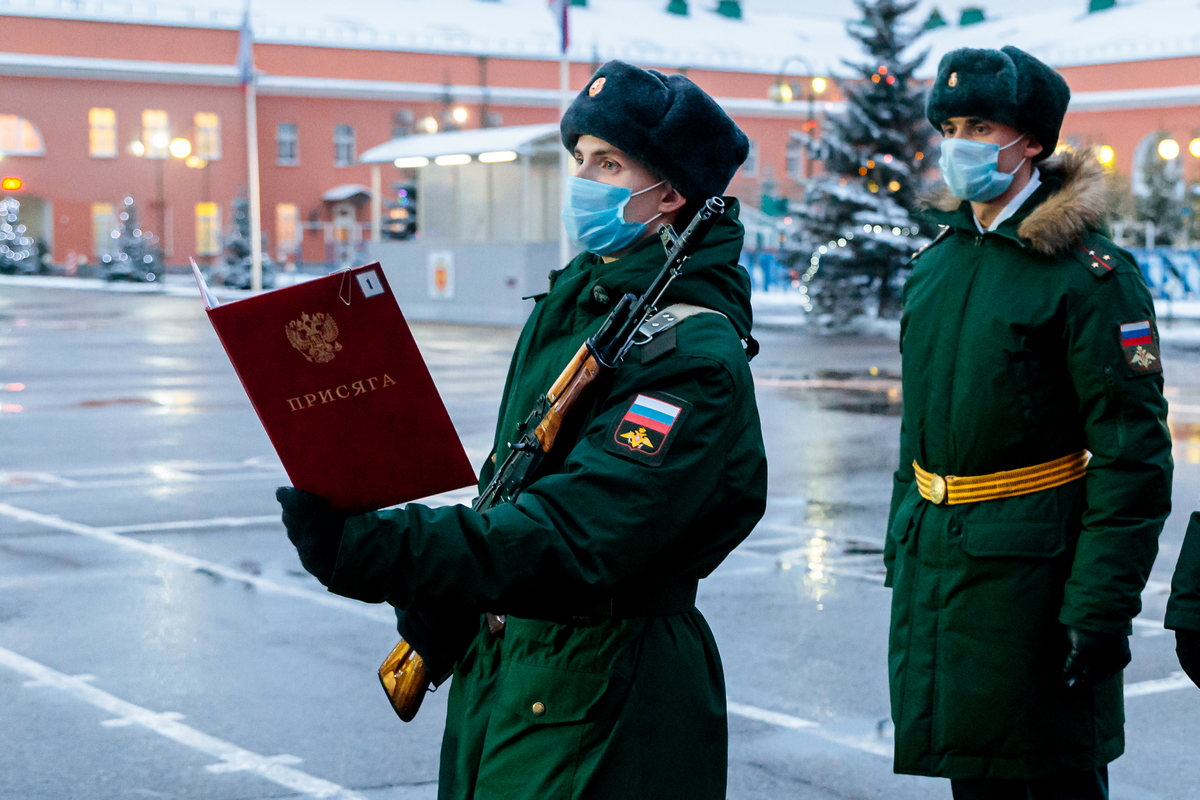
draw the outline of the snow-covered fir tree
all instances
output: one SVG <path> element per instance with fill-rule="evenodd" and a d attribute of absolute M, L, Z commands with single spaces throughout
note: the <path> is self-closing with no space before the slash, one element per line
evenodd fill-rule
<path fill-rule="evenodd" d="M 240 288 L 250 288 L 252 263 L 249 202 L 245 197 L 240 197 L 232 202 L 232 225 L 224 240 L 224 260 L 223 281 L 225 285 Z M 274 284 L 275 271 L 274 264 L 268 255 L 264 237 L 264 241 L 261 252 L 263 284 L 264 288 L 271 288 Z"/>
<path fill-rule="evenodd" d="M 930 161 L 930 127 L 924 116 L 925 91 L 914 76 L 927 54 L 904 60 L 905 51 L 921 33 L 919 26 L 905 26 L 900 20 L 917 6 L 916 0 L 855 0 L 862 19 L 848 24 L 848 33 L 861 42 L 867 58 L 860 62 L 844 61 L 854 76 L 835 79 L 846 101 L 846 113 L 828 118 L 824 129 L 809 146 L 812 157 L 822 162 L 823 173 L 810 184 L 801 203 L 793 207 L 804 240 L 819 243 L 806 265 L 800 264 L 816 314 L 825 324 L 840 325 L 860 315 L 894 316 L 899 310 L 899 292 L 908 258 L 928 241 L 917 214 L 918 198 L 924 188 L 922 175 Z"/>
<path fill-rule="evenodd" d="M 1170 246 L 1180 241 L 1188 216 L 1189 202 L 1184 175 L 1181 152 L 1172 159 L 1163 158 L 1158 151 L 1163 141 L 1171 137 L 1166 131 L 1158 133 L 1144 145 L 1146 151 L 1138 179 L 1134 181 L 1135 209 L 1135 218 L 1145 226 L 1147 222 L 1153 225 L 1155 246 Z M 1144 232 L 1148 229 L 1143 226 L 1140 245 L 1149 246 Z"/>

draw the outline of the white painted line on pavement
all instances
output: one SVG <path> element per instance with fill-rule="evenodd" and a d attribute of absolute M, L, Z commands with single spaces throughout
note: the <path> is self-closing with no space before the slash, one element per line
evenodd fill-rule
<path fill-rule="evenodd" d="M 1129 684 L 1124 687 L 1124 694 L 1126 698 L 1166 692 L 1189 688 L 1195 688 L 1195 684 L 1183 672 L 1179 671 L 1166 678 L 1150 680 Z"/>
<path fill-rule="evenodd" d="M 162 546 L 119 535 L 107 529 L 88 526 L 64 520 L 57 516 L 40 514 L 0 502 L 0 514 L 15 519 L 73 533 L 122 548 L 176 563 L 193 570 L 201 570 L 235 581 L 247 583 L 264 592 L 290 596 L 378 621 L 395 625 L 394 613 L 389 608 L 365 604 L 332 595 L 289 586 L 216 563 L 186 555 Z"/>
<path fill-rule="evenodd" d="M 777 726 L 801 731 L 849 747 L 879 756 L 893 757 L 893 745 L 879 736 L 853 736 L 836 733 L 823 728 L 816 722 L 735 702 L 729 701 L 727 705 L 729 713 Z"/>
<path fill-rule="evenodd" d="M 260 479 L 280 480 L 280 475 L 286 477 L 284 469 L 270 470 L 218 475 L 194 475 L 185 478 L 183 472 L 173 475 L 169 472 L 162 473 L 165 477 L 151 476 L 75 482 L 74 485 L 37 483 L 0 486 L 0 493 L 10 494 L 58 491 L 68 488 L 78 491 L 83 490 L 122 488 L 133 488 L 145 486 L 158 486 L 164 483 L 184 483 L 191 485 Z"/>
<path fill-rule="evenodd" d="M 176 530 L 195 530 L 209 528 L 234 527 L 242 527 L 282 522 L 280 514 L 249 517 L 221 517 L 202 520 L 192 520 L 120 526 L 110 526 L 105 528 L 108 532 L 121 534 L 139 532 L 146 532 Z"/>
<path fill-rule="evenodd" d="M 362 795 L 285 765 L 299 763 L 301 759 L 288 755 L 266 757 L 203 733 L 179 721 L 181 715 L 175 712 L 157 713 L 129 702 L 89 685 L 92 676 L 69 676 L 0 646 L 0 664 L 33 679 L 25 686 L 45 686 L 59 690 L 115 716 L 101 724 L 107 727 L 138 725 L 199 752 L 220 759 L 219 763 L 210 765 L 205 769 L 214 773 L 249 771 L 277 784 L 307 796 L 340 800 L 363 800 Z"/>

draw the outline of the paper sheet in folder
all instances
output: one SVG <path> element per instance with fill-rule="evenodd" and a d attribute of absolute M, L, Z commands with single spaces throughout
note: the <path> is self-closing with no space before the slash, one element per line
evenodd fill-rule
<path fill-rule="evenodd" d="M 476 478 L 451 421 L 379 264 L 371 264 L 218 306 L 195 268 L 211 321 L 294 486 L 322 496 L 340 509 L 359 513 L 475 484 Z"/>

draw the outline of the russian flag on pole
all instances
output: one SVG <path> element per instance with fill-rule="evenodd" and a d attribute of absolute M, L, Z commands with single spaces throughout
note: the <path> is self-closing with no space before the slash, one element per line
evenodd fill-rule
<path fill-rule="evenodd" d="M 566 54 L 569 43 L 569 14 L 570 0 L 549 0 L 550 11 L 554 14 L 560 30 L 561 37 L 560 44 L 560 51 Z"/>
<path fill-rule="evenodd" d="M 249 85 L 253 81 L 255 73 L 253 54 L 253 41 L 250 23 L 250 11 L 249 6 L 247 2 L 242 25 L 239 35 L 237 66 L 240 84 L 244 87 Z"/>
<path fill-rule="evenodd" d="M 1124 324 L 1120 325 L 1121 343 L 1123 347 L 1128 347 L 1153 343 L 1153 338 L 1150 323 L 1147 319 L 1142 321 Z"/>

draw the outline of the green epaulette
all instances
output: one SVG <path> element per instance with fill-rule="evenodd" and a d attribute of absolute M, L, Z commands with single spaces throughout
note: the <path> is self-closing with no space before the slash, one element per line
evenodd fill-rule
<path fill-rule="evenodd" d="M 1118 249 L 1114 244 L 1104 237 L 1089 231 L 1081 239 L 1074 242 L 1068 247 L 1068 254 L 1084 266 L 1097 278 L 1103 278 L 1114 272 L 1120 257 Z"/>

